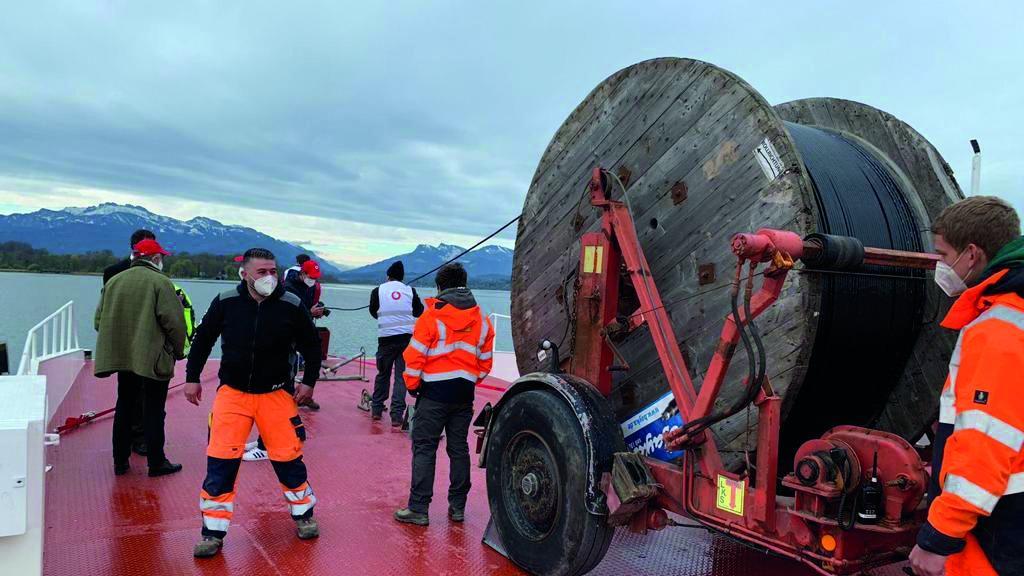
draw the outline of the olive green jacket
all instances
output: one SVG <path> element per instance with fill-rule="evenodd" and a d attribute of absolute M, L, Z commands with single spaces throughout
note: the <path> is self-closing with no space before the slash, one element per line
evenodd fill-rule
<path fill-rule="evenodd" d="M 184 358 L 186 331 L 183 306 L 171 280 L 147 260 L 135 260 L 129 269 L 114 276 L 104 287 L 96 310 L 94 324 L 98 334 L 94 356 L 94 374 L 101 378 L 116 372 L 125 371 L 156 380 L 168 380 L 173 376 L 175 360 Z"/>

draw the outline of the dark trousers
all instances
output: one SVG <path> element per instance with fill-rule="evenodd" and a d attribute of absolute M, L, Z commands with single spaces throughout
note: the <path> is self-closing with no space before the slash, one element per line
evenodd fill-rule
<path fill-rule="evenodd" d="M 390 409 L 391 419 L 399 421 L 403 419 L 406 408 L 406 388 L 404 383 L 403 374 L 405 370 L 405 363 L 402 355 L 412 337 L 391 341 L 379 342 L 376 357 L 376 365 L 377 371 L 372 398 L 372 413 L 378 415 L 383 412 L 385 402 L 388 398 L 393 378 L 393 390 L 391 390 L 391 405 Z"/>
<path fill-rule="evenodd" d="M 145 429 L 144 425 L 145 419 L 145 390 L 141 388 L 137 391 L 132 416 L 132 440 L 133 446 L 145 445 Z"/>
<path fill-rule="evenodd" d="M 165 461 L 164 447 L 165 437 L 164 433 L 165 407 L 169 381 L 148 379 L 130 372 L 118 372 L 118 391 L 113 428 L 113 453 L 115 464 L 127 463 L 130 457 L 133 437 L 132 426 L 136 402 L 139 394 L 144 394 L 144 409 L 143 420 L 144 434 L 147 445 L 147 459 L 150 467 L 157 467 Z"/>
<path fill-rule="evenodd" d="M 468 435 L 473 415 L 473 403 L 451 404 L 434 401 L 427 398 L 419 398 L 416 403 L 411 432 L 413 459 L 412 468 L 412 481 L 408 508 L 416 512 L 427 513 L 432 498 L 435 474 L 436 454 L 442 432 L 446 433 L 446 449 L 450 462 L 450 485 L 448 495 L 449 507 L 463 510 L 471 486 Z"/>

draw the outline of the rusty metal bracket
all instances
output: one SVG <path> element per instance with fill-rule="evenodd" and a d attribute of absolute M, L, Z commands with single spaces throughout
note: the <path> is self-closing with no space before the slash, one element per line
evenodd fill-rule
<path fill-rule="evenodd" d="M 671 197 L 674 205 L 679 205 L 687 199 L 688 193 L 688 189 L 687 184 L 683 181 L 678 181 L 671 187 L 670 191 Z"/>
<path fill-rule="evenodd" d="M 714 263 L 706 263 L 700 265 L 698 269 L 698 283 L 702 286 L 714 283 L 716 280 L 716 269 Z"/>
<path fill-rule="evenodd" d="M 631 170 L 627 167 L 625 165 L 621 165 L 617 170 L 617 175 L 619 179 L 624 187 L 629 185 L 632 174 Z"/>

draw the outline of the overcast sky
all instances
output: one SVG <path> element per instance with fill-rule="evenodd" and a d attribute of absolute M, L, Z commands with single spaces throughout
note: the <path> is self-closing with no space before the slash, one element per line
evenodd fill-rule
<path fill-rule="evenodd" d="M 840 97 L 869 103 L 910 123 L 941 151 L 966 191 L 970 180 L 970 138 L 979 138 L 984 151 L 983 192 L 1002 196 L 1024 210 L 1024 39 L 1022 2 L 726 2 L 391 1 L 385 2 L 48 2 L 9 3 L 0 17 L 0 214 L 111 201 L 136 204 L 182 219 L 204 215 L 302 243 L 343 264 L 367 263 L 411 248 L 419 243 L 471 243 L 518 214 L 537 161 L 557 127 L 596 84 L 622 67 L 654 56 L 700 58 L 734 71 L 774 103 L 814 96 Z M 511 247 L 514 230 L 501 241 Z"/>

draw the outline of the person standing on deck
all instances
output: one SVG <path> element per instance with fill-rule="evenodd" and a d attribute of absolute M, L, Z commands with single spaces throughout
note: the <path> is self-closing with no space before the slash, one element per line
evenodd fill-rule
<path fill-rule="evenodd" d="M 406 387 L 417 399 L 413 416 L 411 437 L 413 448 L 412 479 L 408 507 L 395 511 L 394 518 L 400 522 L 425 526 L 429 524 L 428 509 L 432 498 L 437 450 L 442 433 L 447 433 L 446 448 L 450 463 L 450 485 L 448 495 L 448 517 L 455 522 L 462 522 L 467 498 L 470 487 L 470 460 L 467 436 L 473 415 L 473 403 L 476 384 L 484 380 L 492 368 L 493 358 L 494 331 L 490 321 L 477 304 L 467 285 L 467 273 L 460 263 L 444 265 L 434 278 L 438 291 L 437 299 L 427 299 L 424 312 L 417 320 L 411 340 L 404 353 Z"/>
<path fill-rule="evenodd" d="M 132 451 L 141 456 L 147 456 L 144 428 L 144 391 L 140 389 L 137 393 L 134 407 L 132 411 Z M 103 286 L 107 284 L 110 279 L 121 272 L 128 270 L 132 261 L 132 253 L 130 252 L 129 257 L 107 267 L 103 270 Z M 134 250 L 135 245 L 142 240 L 147 239 L 156 240 L 156 236 L 152 231 L 145 229 L 138 229 L 130 236 L 130 249 Z"/>
<path fill-rule="evenodd" d="M 320 275 L 319 265 L 314 260 L 306 260 L 301 266 L 299 274 L 286 275 L 285 290 L 297 296 L 301 301 L 303 307 L 309 309 L 312 317 L 317 318 L 322 316 L 323 308 L 315 306 L 313 287 Z M 256 441 L 246 444 L 243 461 L 260 461 L 267 460 L 269 455 L 263 438 L 261 434 Z M 290 361 L 292 368 L 291 376 L 282 388 L 291 395 L 295 394 L 294 383 L 299 368 L 298 355 L 293 349 L 290 356 Z M 315 410 L 320 410 L 320 405 L 309 396 L 300 405 Z"/>
<path fill-rule="evenodd" d="M 415 289 L 404 284 L 404 264 L 399 260 L 391 264 L 387 271 L 387 281 L 373 290 L 370 295 L 369 312 L 378 322 L 378 347 L 376 355 L 376 375 L 371 407 L 371 419 L 381 420 L 385 402 L 388 398 L 392 380 L 390 415 L 392 427 L 402 426 L 406 407 L 406 389 L 403 378 L 405 367 L 403 354 L 411 339 L 416 319 L 423 313 L 424 307 Z"/>
<path fill-rule="evenodd" d="M 994 197 L 974 196 L 946 208 L 932 224 L 936 251 L 943 259 L 936 265 L 935 280 L 947 295 L 957 298 L 941 324 L 960 333 L 950 361 L 949 374 L 940 398 L 939 425 L 934 444 L 927 524 L 923 525 L 909 559 L 916 574 L 928 576 L 1024 575 L 1024 396 L 1024 244 L 1018 215 L 1006 202 Z"/>
<path fill-rule="evenodd" d="M 182 466 L 168 461 L 164 453 L 165 404 L 170 380 L 174 373 L 175 360 L 183 358 L 186 339 L 185 310 L 172 282 L 163 272 L 163 257 L 168 254 L 154 239 L 143 239 L 135 244 L 129 269 L 112 277 L 104 287 L 95 314 L 94 324 L 97 331 L 94 372 L 99 378 L 118 373 L 118 391 L 113 428 L 113 452 L 115 475 L 123 475 L 129 471 L 129 459 L 132 448 L 132 422 L 138 394 L 145 394 L 143 424 L 147 447 L 147 459 L 151 478 L 181 471 Z"/>
<path fill-rule="evenodd" d="M 312 396 L 320 365 L 320 345 L 310 313 L 299 298 L 278 284 L 275 256 L 268 250 L 253 247 L 243 255 L 243 280 L 238 286 L 215 297 L 197 330 L 187 365 L 185 397 L 197 406 L 202 398 L 200 375 L 217 339 L 221 337 L 222 355 L 218 376 L 221 381 L 213 403 L 207 452 L 207 474 L 201 492 L 202 540 L 194 547 L 194 557 L 211 557 L 220 551 L 232 517 L 236 480 L 246 440 L 254 423 L 265 441 L 270 459 L 281 486 L 300 540 L 319 536 L 319 528 L 312 511 L 317 500 L 308 482 L 303 456 L 304 429 L 298 415 L 297 404 Z M 294 348 L 305 357 L 307 368 L 303 380 L 290 395 L 284 388 L 293 377 L 290 356 Z"/>
<path fill-rule="evenodd" d="M 289 267 L 285 272 L 283 276 L 283 282 L 288 283 L 293 277 L 297 277 L 301 272 L 303 264 L 311 259 L 309 255 L 303 253 L 297 255 L 295 259 L 296 265 Z"/>

